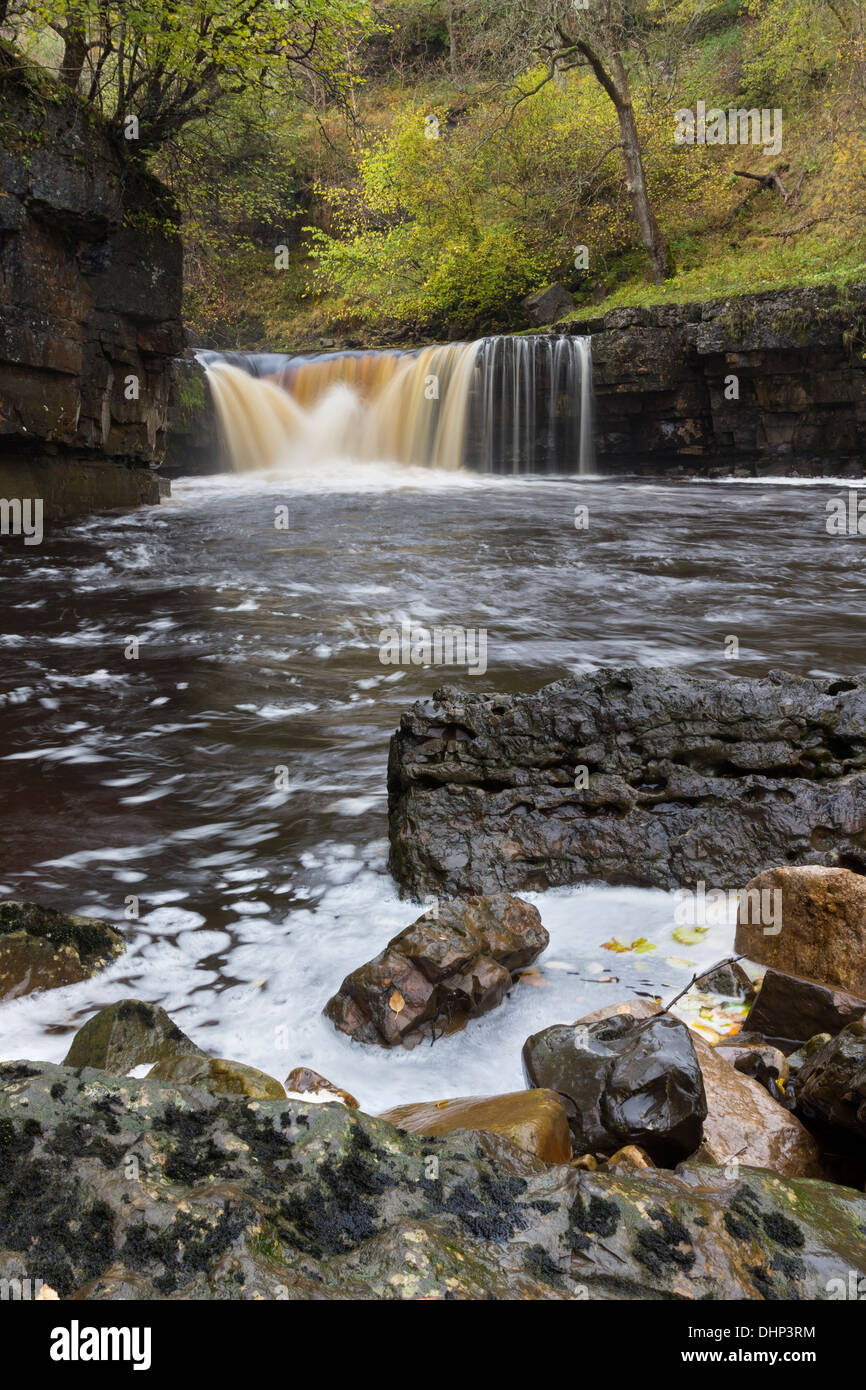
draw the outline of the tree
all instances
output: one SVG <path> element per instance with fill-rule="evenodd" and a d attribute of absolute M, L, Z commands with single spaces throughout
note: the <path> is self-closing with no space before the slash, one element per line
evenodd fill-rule
<path fill-rule="evenodd" d="M 640 64 L 657 82 L 659 72 L 670 71 L 670 40 L 678 26 L 671 21 L 669 11 L 677 9 L 676 0 L 665 10 L 656 0 L 518 0 L 469 0 L 478 10 L 479 39 L 495 68 L 515 79 L 521 71 L 542 61 L 546 72 L 534 86 L 520 88 L 511 108 L 535 94 L 562 73 L 582 66 L 591 72 L 613 104 L 617 118 L 628 193 L 642 243 L 649 256 L 655 282 L 660 283 L 672 275 L 672 258 L 649 197 L 640 138 L 632 96 L 630 66 Z M 692 0 L 687 17 L 695 13 Z"/>
<path fill-rule="evenodd" d="M 225 94 L 266 86 L 286 75 L 300 83 L 322 82 L 338 98 L 352 81 L 344 63 L 348 36 L 371 25 L 368 0 L 134 0 L 36 0 L 17 17 L 13 25 L 17 40 L 25 42 L 48 30 L 58 36 L 62 49 L 57 65 L 60 78 L 100 111 L 113 135 L 134 150 L 149 153 L 175 138 L 189 123 L 208 117 Z"/>

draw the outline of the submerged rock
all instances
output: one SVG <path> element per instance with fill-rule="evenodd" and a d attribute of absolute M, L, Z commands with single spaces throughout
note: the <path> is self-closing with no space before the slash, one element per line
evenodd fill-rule
<path fill-rule="evenodd" d="M 181 1085 L 201 1086 L 217 1094 L 235 1094 L 263 1098 L 285 1098 L 285 1089 L 279 1081 L 256 1068 L 232 1060 L 191 1055 L 180 1055 L 166 1058 L 156 1063 L 148 1073 L 148 1077 Z"/>
<path fill-rule="evenodd" d="M 814 863 L 801 867 L 769 868 L 747 883 L 745 900 L 741 902 L 736 937 L 736 950 L 757 962 L 830 988 L 848 991 L 866 1000 L 866 875 L 843 868 L 823 867 Z M 771 926 L 756 920 L 758 895 L 772 905 L 774 894 L 781 907 L 781 919 Z M 865 788 L 854 778 L 862 807 L 866 808 Z M 866 726 L 861 737 L 866 738 Z"/>
<path fill-rule="evenodd" d="M 181 1055 L 192 1054 L 202 1058 L 206 1055 L 181 1031 L 162 1007 L 127 998 L 101 1010 L 89 1019 L 76 1034 L 63 1063 L 72 1067 L 97 1067 L 121 1076 L 142 1063 L 154 1063 Z"/>
<path fill-rule="evenodd" d="M 532 962 L 548 944 L 548 937 L 536 908 L 508 894 L 439 903 L 435 915 L 424 915 L 391 940 L 378 956 L 346 977 L 338 993 L 328 1001 L 323 1013 L 341 1030 L 361 1042 L 392 1046 L 449 1033 L 500 1004 L 511 986 L 513 973 Z"/>
<path fill-rule="evenodd" d="M 850 1024 L 810 1056 L 797 1074 L 796 1087 L 798 1103 L 806 1115 L 817 1117 L 832 1127 L 848 1131 L 866 1142 L 866 1019 L 860 1019 Z"/>
<path fill-rule="evenodd" d="M 529 1086 L 550 1088 L 564 1097 L 576 1153 L 611 1154 L 631 1143 L 643 1147 L 656 1162 L 670 1167 L 695 1152 L 701 1140 L 702 1124 L 707 1112 L 702 1077 L 691 1035 L 685 1024 L 667 1014 L 640 1020 L 623 1015 L 587 1024 L 556 1025 L 530 1037 L 522 1048 L 524 1069 Z"/>
<path fill-rule="evenodd" d="M 851 1021 L 866 1014 L 866 1000 L 844 991 L 830 988 L 769 968 L 765 974 L 761 988 L 744 1024 L 744 1029 L 759 1034 L 790 1050 L 819 1033 L 827 1032 L 834 1036 Z"/>
<path fill-rule="evenodd" d="M 470 1097 L 402 1105 L 388 1110 L 379 1117 L 407 1132 L 429 1135 L 446 1135 L 458 1130 L 480 1130 L 501 1135 L 547 1163 L 566 1163 L 572 1158 L 572 1150 L 567 1112 L 562 1097 L 552 1090 L 534 1089 L 489 1097 Z"/>
<path fill-rule="evenodd" d="M 126 948 L 122 935 L 107 923 L 98 919 L 68 914 L 30 902 L 0 900 L 0 1000 L 80 982 L 93 976 L 120 956 Z"/>
<path fill-rule="evenodd" d="M 866 864 L 866 678 L 841 681 L 797 678 L 776 672 L 766 679 L 711 679 L 676 670 L 608 668 L 566 679 L 527 695 L 493 695 L 445 687 L 404 715 L 391 743 L 388 780 L 392 872 L 404 891 L 419 898 L 428 893 L 469 893 L 542 888 L 592 879 L 670 889 L 699 882 L 733 891 L 771 863 Z"/>
<path fill-rule="evenodd" d="M 548 1167 L 496 1134 L 463 1132 L 445 1137 L 420 1137 L 341 1106 L 215 1095 L 208 1090 L 23 1061 L 0 1066 L 0 1257 L 41 1277 L 61 1298 L 210 1299 L 823 1299 L 840 1270 L 866 1276 L 866 1197 L 849 1189 L 743 1171 L 732 1181 L 722 1171 L 689 1167 L 678 1174 L 626 1167 L 592 1173 L 568 1165 Z"/>

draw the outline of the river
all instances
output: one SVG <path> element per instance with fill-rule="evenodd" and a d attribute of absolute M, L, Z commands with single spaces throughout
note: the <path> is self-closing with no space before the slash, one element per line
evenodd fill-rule
<path fill-rule="evenodd" d="M 46 536 L 39 549 L 5 537 L 0 732 L 6 850 L 0 892 L 107 919 L 124 927 L 129 952 L 97 980 L 5 1003 L 0 1014 L 3 1056 L 62 1060 L 74 1029 L 99 1006 L 130 995 L 160 1004 L 207 1051 L 257 1065 L 282 1079 L 293 1066 L 309 1064 L 353 1092 L 368 1111 L 411 1100 L 522 1087 L 520 1047 L 527 1034 L 638 990 L 670 996 L 731 947 L 731 922 L 714 923 L 696 945 L 676 942 L 669 894 L 596 885 L 532 895 L 552 936 L 549 950 L 500 1009 L 439 1043 L 393 1054 L 352 1044 L 321 1017 L 321 1008 L 347 971 L 364 962 L 419 911 L 399 898 L 387 873 L 386 768 L 388 741 L 402 710 L 446 681 L 467 680 L 480 690 L 525 690 L 608 662 L 679 665 L 724 677 L 762 674 L 775 667 L 819 675 L 861 670 L 866 583 L 862 537 L 832 537 L 825 528 L 827 499 L 847 492 L 851 482 L 677 482 L 485 476 L 407 467 L 320 462 L 306 471 L 218 476 L 175 483 L 173 499 L 158 508 L 95 518 Z M 380 663 L 380 632 L 404 622 L 486 629 L 485 674 Z M 626 945 L 643 937 L 652 950 L 617 952 L 603 945 L 614 938 Z M 731 635 L 739 638 L 738 660 L 724 655 Z"/>

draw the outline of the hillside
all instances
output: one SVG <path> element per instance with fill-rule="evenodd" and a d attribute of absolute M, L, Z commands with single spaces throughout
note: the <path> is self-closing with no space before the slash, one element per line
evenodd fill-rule
<path fill-rule="evenodd" d="M 376 11 L 374 31 L 346 51 L 347 88 L 339 100 L 314 84 L 309 100 L 261 101 L 250 91 L 223 104 L 218 119 L 188 130 L 181 145 L 161 153 L 157 165 L 186 208 L 187 317 L 191 341 L 220 347 L 299 346 L 421 340 L 527 328 L 523 296 L 552 281 L 563 281 L 576 301 L 576 319 L 617 306 L 688 300 L 795 285 L 846 284 L 866 272 L 866 48 L 863 3 L 827 4 L 785 0 L 723 0 L 674 6 L 667 18 L 625 50 L 650 199 L 673 260 L 673 273 L 656 286 L 632 216 L 614 105 L 585 64 L 548 76 L 543 66 L 505 67 L 490 9 L 435 0 L 390 0 Z M 757 110 L 773 133 L 768 144 L 677 144 L 677 111 L 699 109 Z"/>

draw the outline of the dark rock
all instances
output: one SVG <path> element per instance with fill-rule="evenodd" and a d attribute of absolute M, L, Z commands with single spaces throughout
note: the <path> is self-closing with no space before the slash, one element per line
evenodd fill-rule
<path fill-rule="evenodd" d="M 425 915 L 392 939 L 377 957 L 347 976 L 324 1010 L 336 1027 L 359 1041 L 390 1046 L 448 1033 L 497 1006 L 511 987 L 513 972 L 531 963 L 549 942 L 536 908 L 506 894 L 439 904 L 435 916 Z"/>
<path fill-rule="evenodd" d="M 866 999 L 866 875 L 846 868 L 810 863 L 801 867 L 784 866 L 765 870 L 748 883 L 740 907 L 735 946 L 737 951 L 760 963 L 795 976 Z M 845 732 L 859 750 L 866 745 L 866 709 L 861 705 L 866 695 L 866 687 L 861 687 L 851 712 L 855 721 L 844 720 Z M 757 919 L 759 901 L 780 906 L 779 920 L 768 931 L 767 924 Z M 812 1032 L 831 1030 L 829 1024 L 812 1027 Z M 810 1035 L 806 1031 L 792 1034 L 800 1040 Z M 844 764 L 853 770 L 859 759 Z M 854 862 L 862 866 L 862 859 L 855 853 Z"/>
<path fill-rule="evenodd" d="M 524 298 L 521 305 L 527 316 L 529 323 L 533 326 L 538 327 L 554 323 L 565 315 L 575 310 L 575 300 L 563 285 L 556 282 Z"/>
<path fill-rule="evenodd" d="M 780 1300 L 821 1298 L 840 1270 L 866 1276 L 866 1197 L 852 1190 L 745 1170 L 733 1181 L 721 1171 L 688 1165 L 677 1173 L 621 1167 L 594 1173 L 542 1163 L 501 1137 L 481 1131 L 434 1138 L 410 1134 L 342 1106 L 215 1095 L 206 1090 L 35 1063 L 0 1066 L 0 1268 L 42 1279 L 63 1298 L 201 1300 L 324 1299 Z"/>
<path fill-rule="evenodd" d="M 611 1154 L 632 1143 L 645 1149 L 656 1162 L 670 1167 L 694 1153 L 701 1141 L 702 1125 L 707 1109 L 701 1072 L 689 1030 L 678 1020 L 666 1014 L 640 1021 L 626 1015 L 586 1025 L 556 1025 L 530 1037 L 523 1047 L 523 1066 L 529 1086 L 552 1089 L 565 1098 L 575 1153 Z"/>
<path fill-rule="evenodd" d="M 125 941 L 119 932 L 101 920 L 67 914 L 29 902 L 0 900 L 0 1000 L 83 981 L 105 968 L 125 951 Z"/>
<path fill-rule="evenodd" d="M 799 476 L 860 476 L 866 440 L 866 360 L 850 348 L 856 339 L 866 286 L 857 285 L 844 292 L 832 286 L 789 289 L 690 304 L 620 309 L 569 324 L 569 332 L 593 334 L 595 446 L 604 472 L 665 471 L 726 475 L 735 467 L 743 476 L 795 471 Z M 731 377 L 736 377 L 736 398 L 731 397 Z"/>
<path fill-rule="evenodd" d="M 404 715 L 391 743 L 388 780 L 392 870 L 403 890 L 414 896 L 544 888 L 592 879 L 664 888 L 704 883 L 734 891 L 772 862 L 837 864 L 863 860 L 862 840 L 866 832 L 866 680 L 806 679 L 775 672 L 765 679 L 711 679 L 676 670 L 609 668 L 566 679 L 527 695 L 493 695 L 445 687 Z M 575 789 L 575 769 L 588 769 L 588 786 Z"/>
<path fill-rule="evenodd" d="M 744 1028 L 770 1040 L 789 1052 L 818 1033 L 836 1034 L 851 1021 L 866 1014 L 866 1001 L 844 991 L 831 989 L 770 968 L 766 973 L 759 993 L 744 1023 Z"/>
<path fill-rule="evenodd" d="M 724 1058 L 734 1066 L 736 1070 L 758 1081 L 776 1101 L 790 1108 L 786 1088 L 789 1075 L 789 1067 L 784 1053 L 777 1048 L 768 1044 L 762 1046 L 746 1045 L 740 1047 L 732 1046 L 724 1049 Z"/>
<path fill-rule="evenodd" d="M 730 1170 L 731 1165 L 766 1169 L 786 1177 L 822 1178 L 829 1176 L 817 1143 L 806 1127 L 757 1081 L 737 1070 L 728 1059 L 730 1048 L 712 1047 L 700 1034 L 692 1032 L 692 1041 L 702 1073 L 707 1109 L 701 1143 L 691 1162 L 721 1165 Z M 658 1007 L 645 1000 L 635 999 L 598 1010 L 584 1017 L 579 1023 L 588 1024 L 625 1013 L 640 1020 L 659 1012 Z"/>
<path fill-rule="evenodd" d="M 75 1035 L 64 1062 L 69 1067 L 97 1067 L 122 1076 L 136 1066 L 188 1054 L 203 1058 L 205 1054 L 179 1029 L 163 1008 L 133 999 L 125 999 L 104 1008 L 90 1018 Z"/>
<path fill-rule="evenodd" d="M 754 999 L 756 992 L 755 986 L 748 974 L 737 961 L 724 963 L 700 978 L 701 989 L 729 997 L 750 1000 Z"/>
<path fill-rule="evenodd" d="M 851 1023 L 810 1057 L 797 1074 L 795 1085 L 798 1103 L 806 1117 L 815 1116 L 831 1127 L 846 1130 L 866 1142 L 866 1020 L 860 1019 Z"/>
<path fill-rule="evenodd" d="M 819 1033 L 809 1039 L 794 1052 L 789 1054 L 786 1060 L 790 1074 L 795 1075 L 800 1071 L 807 1061 L 827 1043 L 831 1040 L 831 1033 Z"/>
<path fill-rule="evenodd" d="M 159 501 L 159 483 L 151 471 L 163 458 L 171 393 L 171 360 L 183 351 L 182 296 L 182 248 L 177 228 L 179 213 L 171 196 L 138 160 L 126 158 L 74 96 L 57 83 L 52 90 L 31 78 L 25 66 L 17 73 L 4 71 L 0 101 L 0 126 L 13 136 L 0 145 L 2 275 L 0 279 L 0 495 L 43 498 L 47 526 L 93 507 Z"/>

